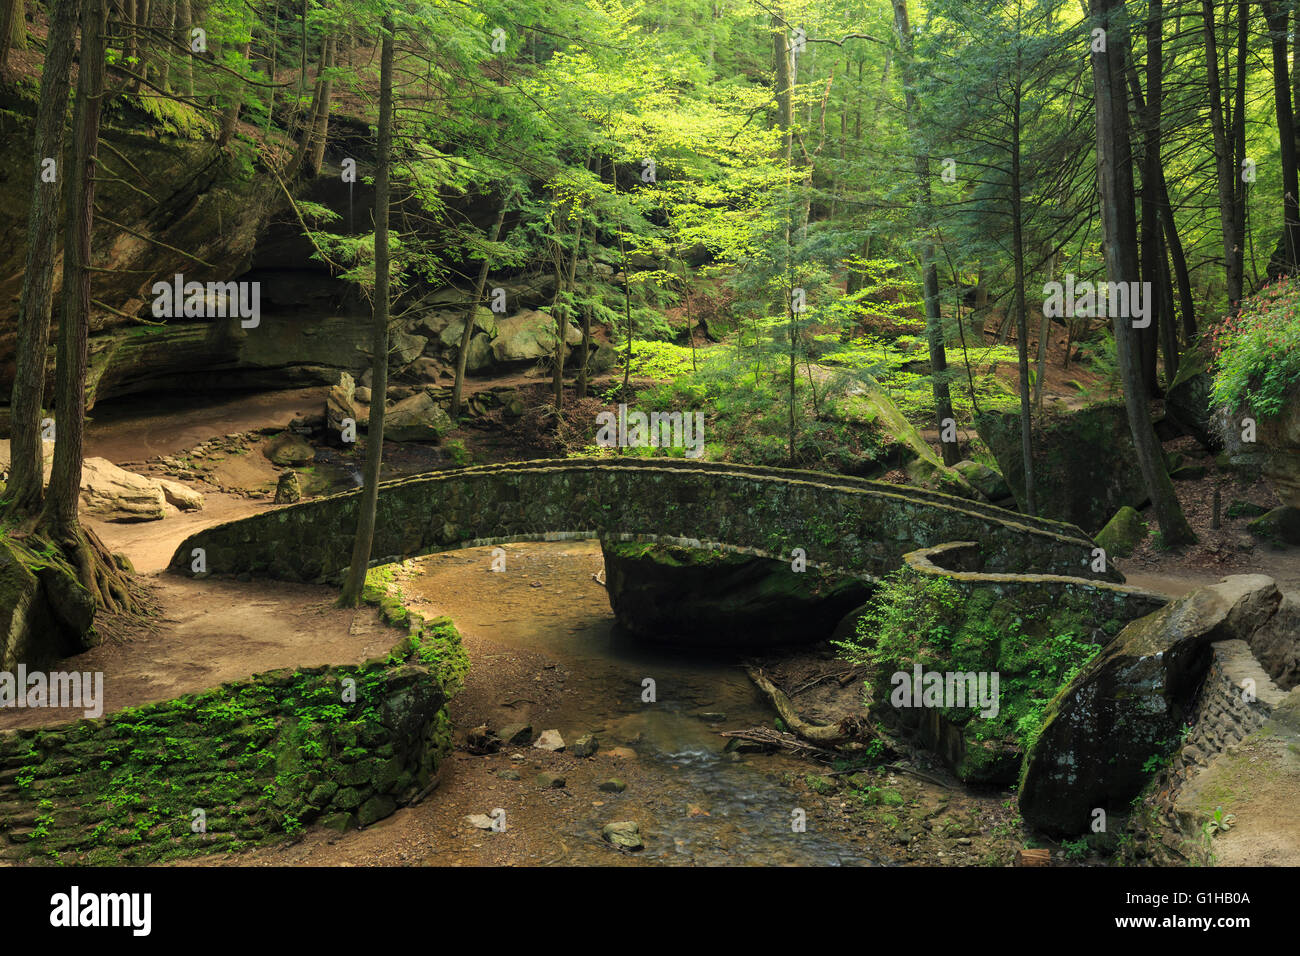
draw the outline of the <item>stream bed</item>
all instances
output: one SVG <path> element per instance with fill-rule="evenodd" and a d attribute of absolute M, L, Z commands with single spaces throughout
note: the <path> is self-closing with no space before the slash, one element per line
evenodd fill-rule
<path fill-rule="evenodd" d="M 504 747 L 500 754 L 466 760 L 495 765 L 483 812 L 504 809 L 508 827 L 529 827 L 558 851 L 540 862 L 607 865 L 620 859 L 658 865 L 865 865 L 874 861 L 843 820 L 819 817 L 787 780 L 824 769 L 813 763 L 778 755 L 727 753 L 721 730 L 772 725 L 773 714 L 733 656 L 721 657 L 703 650 L 648 644 L 630 637 L 616 625 L 603 588 L 594 576 L 603 566 L 598 542 L 509 545 L 505 572 L 491 572 L 491 547 L 432 556 L 407 565 L 401 585 L 423 613 L 448 613 L 464 635 L 472 660 L 470 683 L 451 709 L 459 731 L 484 721 L 495 729 L 518 722 L 532 723 L 532 740 L 545 729 L 557 729 L 569 746 L 583 733 L 595 733 L 601 750 L 588 760 L 525 746 Z M 620 854 L 596 839 L 604 823 L 629 819 L 638 823 L 646 845 L 638 854 Z M 562 773 L 567 786 L 541 791 L 535 779 L 539 770 Z M 598 784 L 612 776 L 626 781 L 628 790 L 618 795 L 597 790 Z M 516 767 L 520 780 L 502 780 L 501 771 Z M 806 815 L 806 829 L 798 833 L 794 822 Z"/>

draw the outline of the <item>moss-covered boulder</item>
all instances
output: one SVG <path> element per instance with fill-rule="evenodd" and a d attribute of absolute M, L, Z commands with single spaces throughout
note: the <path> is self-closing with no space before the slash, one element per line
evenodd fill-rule
<path fill-rule="evenodd" d="M 1075 524 L 1088 533 L 1097 533 L 1121 506 L 1141 507 L 1148 497 L 1138 463 L 1123 402 L 1106 402 L 1036 422 L 1033 435 L 1035 483 L 1038 515 Z M 993 453 L 1022 511 L 1027 507 L 1019 412 L 1015 411 L 993 411 L 976 418 L 977 431 Z"/>
<path fill-rule="evenodd" d="M 1251 534 L 1278 543 L 1293 545 L 1300 545 L 1300 508 L 1285 505 L 1269 511 L 1250 522 L 1247 527 Z"/>
<path fill-rule="evenodd" d="M 1148 528 L 1138 512 L 1133 507 L 1123 506 L 1095 537 L 1097 544 L 1104 549 L 1109 556 L 1128 557 L 1148 533 Z"/>
<path fill-rule="evenodd" d="M 953 467 L 983 498 L 991 503 L 1001 503 L 1013 498 L 1011 488 L 999 472 L 981 463 L 969 460 L 964 460 L 956 463 Z"/>
<path fill-rule="evenodd" d="M 870 590 L 861 579 L 824 573 L 816 568 L 794 571 L 791 563 L 749 556 L 655 544 L 602 542 L 609 600 L 618 622 L 637 636 L 661 642 L 754 647 L 825 640 L 848 610 L 862 604 Z"/>
<path fill-rule="evenodd" d="M 1183 730 L 1212 657 L 1210 646 L 1215 641 L 1250 637 L 1274 615 L 1282 598 L 1273 580 L 1263 575 L 1238 575 L 1192 592 L 1129 625 L 1056 696 L 1027 755 L 1020 787 L 1019 810 L 1028 825 L 1056 837 L 1087 832 L 1096 808 L 1122 815 L 1163 759 L 1180 746 Z"/>
<path fill-rule="evenodd" d="M 857 432 L 856 441 L 871 458 L 866 462 L 841 462 L 841 470 L 866 477 L 879 477 L 891 471 L 900 470 L 905 473 L 909 484 L 973 500 L 980 499 L 980 494 L 957 468 L 948 468 L 920 433 L 907 419 L 882 387 L 868 376 L 862 376 L 844 395 L 821 409 L 821 417 L 828 421 L 847 426 Z M 830 382 L 830 370 L 816 366 L 817 377 Z"/>

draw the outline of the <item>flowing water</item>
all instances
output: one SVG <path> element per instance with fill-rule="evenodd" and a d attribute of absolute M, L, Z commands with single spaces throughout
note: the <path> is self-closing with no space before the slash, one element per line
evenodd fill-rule
<path fill-rule="evenodd" d="M 562 690 L 544 703 L 529 685 L 539 678 L 517 677 L 518 691 L 500 690 L 505 703 L 533 702 L 528 715 L 535 733 L 555 727 L 570 745 L 581 733 L 594 732 L 604 752 L 615 746 L 635 750 L 636 760 L 625 765 L 601 764 L 604 775 L 626 777 L 628 792 L 617 796 L 594 792 L 599 759 L 565 763 L 569 792 L 580 793 L 550 825 L 568 833 L 566 863 L 609 864 L 609 850 L 589 838 L 612 818 L 638 820 L 647 845 L 637 860 L 662 864 L 859 865 L 869 863 L 864 849 L 842 822 L 818 819 L 814 811 L 799 806 L 801 793 L 782 780 L 823 769 L 806 761 L 775 755 L 727 753 L 720 730 L 772 725 L 773 713 L 733 657 L 721 657 L 698 650 L 646 644 L 616 626 L 604 589 L 592 576 L 603 564 L 597 542 L 568 543 L 513 545 L 507 549 L 505 573 L 490 573 L 491 549 L 476 549 L 423 558 L 403 589 L 430 602 L 433 610 L 451 615 L 467 638 L 474 668 L 492 668 L 515 652 L 562 679 Z M 475 636 L 490 640 L 493 652 L 475 658 Z M 518 762 L 525 786 L 532 786 L 530 768 L 544 764 Z M 806 831 L 797 833 L 793 825 L 799 812 L 807 813 Z M 540 751 L 510 747 L 536 762 Z M 648 689 L 653 680 L 654 702 L 642 700 Z M 512 712 L 492 723 L 499 728 Z"/>

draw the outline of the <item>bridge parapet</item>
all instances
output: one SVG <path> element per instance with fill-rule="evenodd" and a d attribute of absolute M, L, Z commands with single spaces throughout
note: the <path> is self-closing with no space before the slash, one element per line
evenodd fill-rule
<path fill-rule="evenodd" d="M 789 560 L 793 549 L 802 548 L 810 565 L 874 580 L 900 566 L 908 552 L 952 541 L 979 541 L 985 572 L 1050 574 L 1122 582 L 1119 572 L 1091 573 L 1093 543 L 1079 529 L 934 492 L 828 474 L 665 459 L 569 460 L 531 461 L 448 470 L 386 482 L 380 488 L 373 554 L 376 565 L 439 551 L 515 541 L 605 537 L 626 540 L 662 540 Z M 291 581 L 337 581 L 349 563 L 360 498 L 356 491 L 290 505 L 200 531 L 182 543 L 170 562 L 172 570 L 193 575 L 193 550 L 203 549 L 206 572 L 224 575 L 250 574 Z"/>

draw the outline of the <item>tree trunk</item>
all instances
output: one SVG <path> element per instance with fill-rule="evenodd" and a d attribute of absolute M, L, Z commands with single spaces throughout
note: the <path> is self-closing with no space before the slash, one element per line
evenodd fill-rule
<path fill-rule="evenodd" d="M 1129 44 L 1121 23 L 1112 29 L 1111 17 L 1122 11 L 1124 0 L 1091 0 L 1090 8 L 1094 22 L 1108 31 L 1107 51 L 1091 53 L 1095 93 L 1098 182 L 1105 239 L 1104 252 L 1108 282 L 1134 282 L 1138 257 L 1131 149 L 1124 73 Z M 1179 546 L 1196 540 L 1181 510 L 1153 428 L 1142 384 L 1132 320 L 1117 316 L 1114 331 L 1128 417 L 1140 467 L 1166 546 Z"/>
<path fill-rule="evenodd" d="M 894 22 L 902 53 L 901 73 L 904 85 L 908 130 L 914 146 L 914 166 L 919 196 L 920 227 L 924 235 L 920 251 L 925 303 L 927 338 L 931 367 L 932 389 L 936 407 L 937 425 L 942 435 L 948 420 L 955 421 L 946 374 L 947 367 L 940 310 L 938 273 L 933 242 L 930 236 L 932 216 L 930 205 L 930 156 L 920 145 L 918 106 L 914 86 L 916 78 L 913 60 L 913 45 L 906 0 L 893 0 Z M 958 442 L 941 442 L 944 464 L 951 466 L 961 459 Z"/>
<path fill-rule="evenodd" d="M 1263 7 L 1270 31 L 1273 60 L 1275 107 L 1279 129 L 1283 198 L 1283 243 L 1286 273 L 1295 276 L 1300 263 L 1300 178 L 1297 174 L 1297 156 L 1293 106 L 1291 98 L 1287 42 L 1287 13 L 1275 0 L 1269 0 Z"/>
<path fill-rule="evenodd" d="M 339 599 L 340 606 L 356 607 L 359 603 L 369 564 L 375 527 L 382 455 L 388 369 L 390 270 L 389 235 L 389 201 L 392 145 L 393 81 L 394 43 L 392 17 L 385 17 L 382 24 L 380 96 L 377 136 L 377 164 L 375 178 L 375 282 L 372 323 L 372 389 L 366 443 L 366 457 L 356 534 L 349 572 Z"/>
<path fill-rule="evenodd" d="M 477 308 L 481 306 L 491 263 L 490 254 L 484 258 L 477 278 L 472 303 L 467 313 L 459 347 L 450 410 L 452 420 L 456 421 L 460 413 L 466 367 L 468 349 L 473 333 Z M 490 242 L 495 244 L 499 238 L 510 196 L 502 196 L 490 234 Z"/>
<path fill-rule="evenodd" d="M 1161 114 L 1163 106 L 1163 0 L 1150 0 L 1146 30 L 1146 93 L 1144 105 L 1136 67 L 1130 63 L 1129 68 L 1137 110 L 1143 125 L 1142 213 L 1140 242 L 1141 260 L 1141 277 L 1150 291 L 1148 298 L 1150 325 L 1141 331 L 1143 377 L 1147 395 L 1154 397 L 1159 392 L 1156 374 L 1157 342 L 1165 343 L 1165 368 L 1168 381 L 1172 381 L 1177 365 L 1176 346 L 1171 355 L 1168 346 L 1169 338 L 1164 329 L 1165 313 L 1161 263 L 1165 256 L 1161 241 L 1163 209 L 1160 200 L 1160 181 L 1162 177 L 1161 146 Z"/>
<path fill-rule="evenodd" d="M 572 298 L 575 284 L 577 264 L 584 226 L 581 214 L 576 223 L 573 247 L 566 275 L 562 276 L 565 295 L 553 308 L 555 315 L 557 339 L 553 377 L 553 389 L 556 409 L 560 409 L 563 404 L 563 370 L 568 357 L 567 334 Z"/>
<path fill-rule="evenodd" d="M 243 102 L 237 95 L 235 99 L 222 114 L 221 127 L 217 142 L 218 147 L 223 147 L 228 144 L 234 133 Z M 239 52 L 241 59 L 247 64 L 251 43 L 251 38 L 240 45 Z"/>
<path fill-rule="evenodd" d="M 36 122 L 32 196 L 26 231 L 28 240 L 17 330 L 14 381 L 11 396 L 11 466 L 6 495 L 11 513 L 35 518 L 43 503 L 43 444 L 40 423 L 45 394 L 47 352 L 51 322 L 53 281 L 58 234 L 58 217 L 62 184 L 68 170 L 63 161 L 64 119 L 68 103 L 78 0 L 53 0 Z M 47 158 L 55 160 L 55 181 L 44 182 L 42 161 Z"/>
<path fill-rule="evenodd" d="M 323 61 L 321 88 L 321 101 L 311 138 L 312 145 L 309 156 L 307 170 L 309 176 L 313 177 L 319 174 L 323 164 L 328 135 L 329 115 L 332 93 L 332 77 L 328 71 L 332 70 L 335 64 L 336 42 L 332 36 L 326 39 L 326 49 Z"/>
<path fill-rule="evenodd" d="M 1216 164 L 1221 231 L 1225 260 L 1225 278 L 1230 313 L 1235 313 L 1239 307 L 1243 286 L 1243 240 L 1237 229 L 1238 217 L 1236 211 L 1238 191 L 1242 170 L 1235 160 L 1235 129 L 1231 143 L 1226 116 L 1231 114 L 1230 106 L 1226 115 L 1218 62 L 1216 13 L 1213 0 L 1202 0 L 1209 98 L 1209 107 Z"/>
<path fill-rule="evenodd" d="M 1019 67 L 1020 50 L 1017 46 L 1017 75 L 1012 96 L 1012 141 L 1010 190 L 1012 210 L 1015 308 L 1017 317 L 1018 362 L 1021 421 L 1021 446 L 1027 514 L 1037 515 L 1036 484 L 1034 474 L 1031 401 L 1029 377 L 1027 308 L 1025 292 L 1026 283 L 1023 226 L 1021 152 L 1021 114 L 1022 86 Z"/>
<path fill-rule="evenodd" d="M 0 7 L 0 72 L 6 68 L 8 55 L 13 50 L 26 49 L 26 30 L 24 0 L 4 0 Z"/>
<path fill-rule="evenodd" d="M 58 339 L 56 375 L 56 437 L 52 472 L 41 523 L 55 541 L 71 553 L 82 545 L 78 513 L 82 466 L 89 313 L 91 298 L 91 237 L 93 225 L 98 139 L 104 84 L 105 49 L 104 38 L 108 12 L 106 0 L 87 0 L 81 12 L 81 44 L 74 125 L 73 156 L 66 224 L 62 290 L 63 306 Z"/>
<path fill-rule="evenodd" d="M 190 0 L 177 0 L 174 38 L 187 50 L 191 50 L 192 9 Z M 193 54 L 180 54 L 178 62 L 179 73 L 178 86 L 190 99 L 195 98 Z"/>

